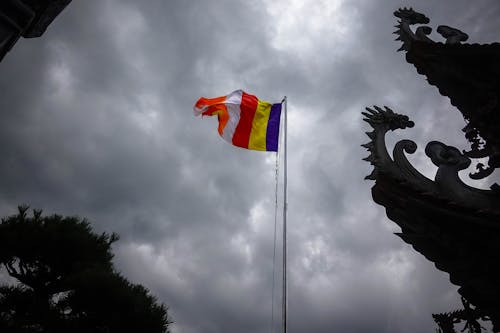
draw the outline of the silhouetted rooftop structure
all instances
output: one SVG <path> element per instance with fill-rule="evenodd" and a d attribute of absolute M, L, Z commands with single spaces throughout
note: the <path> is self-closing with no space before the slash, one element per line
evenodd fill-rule
<path fill-rule="evenodd" d="M 0 62 L 20 37 L 29 38 L 39 37 L 45 32 L 47 28 L 59 14 L 72 0 L 2 0 L 0 3 Z"/>
<path fill-rule="evenodd" d="M 365 159 L 374 165 L 374 170 L 366 179 L 376 180 L 372 190 L 373 200 L 386 208 L 387 216 L 402 228 L 397 235 L 432 262 L 438 269 L 449 273 L 451 282 L 459 287 L 459 291 L 468 307 L 466 312 L 456 311 L 452 313 L 433 316 L 443 332 L 447 331 L 441 325 L 456 314 L 475 313 L 467 318 L 488 318 L 493 322 L 494 332 L 500 332 L 500 290 L 498 277 L 500 272 L 500 192 L 496 184 L 488 191 L 467 186 L 459 177 L 458 172 L 470 166 L 471 158 L 490 157 L 487 168 L 478 163 L 477 172 L 469 176 L 475 179 L 485 178 L 500 166 L 500 66 L 498 61 L 500 53 L 500 44 L 479 45 L 462 43 L 468 38 L 467 34 L 447 26 L 440 26 L 437 31 L 445 38 L 445 43 L 437 43 L 428 38 L 432 28 L 422 25 L 414 31 L 409 27 L 414 24 L 426 24 L 430 22 L 426 16 L 404 7 L 393 14 L 400 18 L 396 33 L 403 44 L 399 50 L 406 51 L 406 60 L 417 68 L 418 73 L 425 75 L 430 83 L 438 88 L 441 94 L 448 97 L 469 122 L 463 131 L 472 144 L 470 152 L 461 152 L 457 148 L 435 141 L 429 142 L 425 149 L 426 154 L 438 168 L 434 182 L 418 172 L 406 158 L 405 153 L 414 153 L 418 147 L 413 141 L 403 140 L 396 144 L 391 158 L 385 144 L 385 134 L 389 131 L 414 126 L 407 116 L 397 114 L 388 108 L 370 107 L 363 115 L 374 131 L 366 133 L 372 141 L 364 145 L 371 154 Z M 469 329 L 476 326 L 469 323 Z"/>

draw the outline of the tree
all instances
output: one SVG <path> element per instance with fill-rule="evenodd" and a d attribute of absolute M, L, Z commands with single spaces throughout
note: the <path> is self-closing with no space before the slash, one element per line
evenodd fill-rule
<path fill-rule="evenodd" d="M 95 234 L 87 220 L 74 217 L 64 217 L 59 215 L 43 216 L 41 210 L 34 210 L 31 217 L 27 216 L 28 207 L 20 206 L 18 214 L 2 219 L 0 223 L 0 265 L 4 266 L 8 274 L 19 283 L 12 285 L 0 285 L 0 332 L 167 332 L 170 322 L 165 305 L 159 303 L 143 286 L 131 283 L 115 271 L 112 262 L 111 244 L 119 239 L 116 234 Z"/>

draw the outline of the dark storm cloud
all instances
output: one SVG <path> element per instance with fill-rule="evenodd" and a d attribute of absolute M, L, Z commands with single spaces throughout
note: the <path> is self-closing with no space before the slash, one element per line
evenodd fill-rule
<path fill-rule="evenodd" d="M 216 135 L 216 119 L 192 117 L 191 106 L 200 95 L 212 97 L 242 88 L 266 100 L 279 100 L 284 95 L 289 96 L 289 207 L 290 331 L 323 331 L 428 332 L 434 329 L 431 313 L 449 311 L 459 304 L 458 297 L 446 276 L 391 233 L 399 229 L 385 217 L 383 209 L 371 202 L 370 183 L 362 179 L 372 168 L 361 160 L 367 152 L 358 145 L 368 141 L 360 113 L 366 105 L 386 105 L 413 118 L 416 128 L 389 135 L 389 144 L 406 137 L 418 142 L 420 150 L 410 158 L 431 178 L 435 169 L 421 151 L 428 140 L 440 140 L 464 149 L 468 147 L 459 128 L 465 125 L 459 113 L 405 61 L 392 32 L 396 20 L 391 13 L 400 6 L 412 6 L 430 16 L 432 26 L 447 24 L 468 31 L 471 41 L 491 42 L 496 39 L 498 6 L 494 1 L 429 1 L 415 3 L 391 1 L 380 2 L 348 1 L 147 1 L 73 1 L 40 39 L 20 40 L 0 65 L 1 111 L 0 213 L 11 214 L 20 202 L 48 211 L 89 217 L 98 231 L 117 231 L 122 237 L 115 247 L 117 268 L 132 280 L 144 284 L 169 306 L 176 322 L 174 332 L 267 332 L 270 323 L 274 214 L 274 156 L 233 148 Z"/>

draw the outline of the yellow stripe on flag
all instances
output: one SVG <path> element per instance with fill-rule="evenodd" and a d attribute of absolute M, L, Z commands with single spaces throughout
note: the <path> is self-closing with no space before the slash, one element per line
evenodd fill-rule
<path fill-rule="evenodd" d="M 266 151 L 266 140 L 267 126 L 270 114 L 272 104 L 268 102 L 262 101 L 259 100 L 253 121 L 252 125 L 252 129 L 250 135 L 248 147 L 249 149 Z"/>

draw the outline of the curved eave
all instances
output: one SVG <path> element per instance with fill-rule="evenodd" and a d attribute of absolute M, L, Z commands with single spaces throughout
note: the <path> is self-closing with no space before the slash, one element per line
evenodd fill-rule
<path fill-rule="evenodd" d="M 433 43 L 421 41 L 412 41 L 410 49 L 406 54 L 406 60 L 415 66 L 419 74 L 426 76 L 430 84 L 436 86 L 441 94 L 450 98 L 451 104 L 456 107 L 467 117 L 474 113 L 474 109 L 490 100 L 493 95 L 500 100 L 500 43 L 484 44 L 453 44 Z"/>
<path fill-rule="evenodd" d="M 459 292 L 474 304 L 491 313 L 496 313 L 500 317 L 500 286 L 497 282 L 500 271 L 498 263 L 500 259 L 500 215 L 496 212 L 480 212 L 464 207 L 431 194 L 417 191 L 413 188 L 392 178 L 382 175 L 376 178 L 376 183 L 372 189 L 373 200 L 386 208 L 387 216 L 401 227 L 401 233 L 397 233 L 398 236 L 433 263 L 438 269 L 448 273 L 451 282 L 460 287 Z"/>

